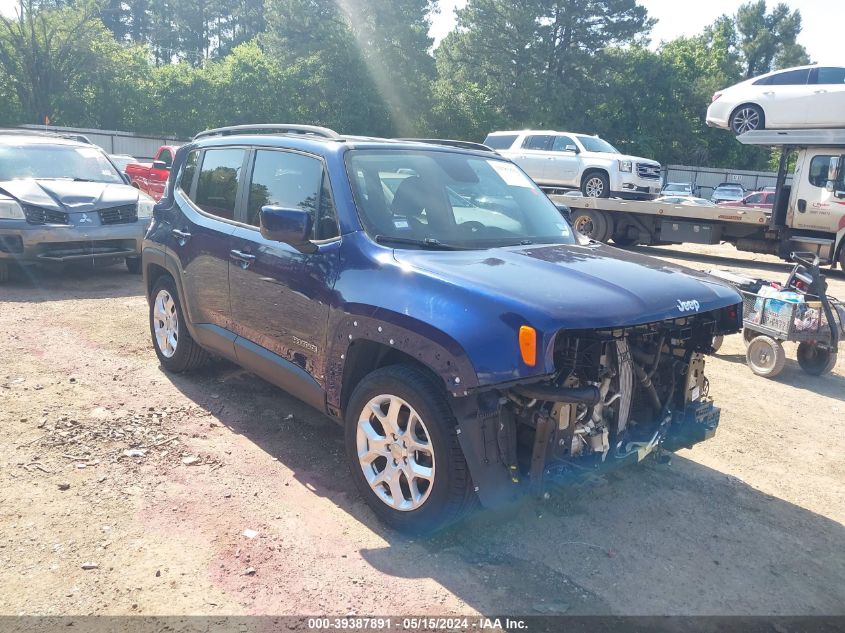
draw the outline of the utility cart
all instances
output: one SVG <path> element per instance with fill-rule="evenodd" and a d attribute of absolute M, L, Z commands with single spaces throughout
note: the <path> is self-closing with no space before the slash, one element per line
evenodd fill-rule
<path fill-rule="evenodd" d="M 791 258 L 795 265 L 785 284 L 778 290 L 760 280 L 745 279 L 724 271 L 710 271 L 710 274 L 734 285 L 743 296 L 743 335 L 746 345 L 746 358 L 748 366 L 756 375 L 773 378 L 780 374 L 785 364 L 786 357 L 783 342 L 798 342 L 797 359 L 802 369 L 812 375 L 819 376 L 829 373 L 836 365 L 838 346 L 845 321 L 845 304 L 827 294 L 827 282 L 819 267 L 819 258 L 813 253 L 793 253 Z M 721 341 L 715 341 L 713 347 L 717 349 Z"/>

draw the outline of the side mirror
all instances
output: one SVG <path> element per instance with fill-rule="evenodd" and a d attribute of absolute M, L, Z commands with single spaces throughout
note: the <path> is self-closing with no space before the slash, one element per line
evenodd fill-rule
<path fill-rule="evenodd" d="M 168 171 L 170 170 L 169 166 L 163 161 L 159 160 L 156 160 L 152 162 L 152 168 L 154 169 Z"/>
<path fill-rule="evenodd" d="M 574 144 L 570 144 L 565 146 L 565 151 L 569 151 L 577 154 L 579 152 L 578 148 Z"/>
<path fill-rule="evenodd" d="M 743 205 L 748 205 L 748 200 L 745 198 L 744 197 L 741 201 Z"/>
<path fill-rule="evenodd" d="M 313 219 L 311 214 L 301 209 L 287 208 L 267 205 L 261 208 L 259 215 L 261 236 L 266 239 L 288 244 L 304 253 L 315 252 L 317 247 L 309 241 L 313 228 Z"/>

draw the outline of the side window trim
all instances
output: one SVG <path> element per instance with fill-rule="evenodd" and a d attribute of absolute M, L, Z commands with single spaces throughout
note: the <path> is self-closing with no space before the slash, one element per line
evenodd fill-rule
<path fill-rule="evenodd" d="M 256 154 L 256 148 L 252 147 L 247 150 L 242 170 L 244 177 L 240 183 L 238 192 L 236 196 L 236 207 L 234 217 L 236 223 L 260 230 L 260 228 L 248 225 L 248 200 L 251 188 Z"/>

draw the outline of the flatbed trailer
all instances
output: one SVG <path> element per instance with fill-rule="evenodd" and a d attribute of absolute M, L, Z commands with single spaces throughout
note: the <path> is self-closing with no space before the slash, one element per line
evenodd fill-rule
<path fill-rule="evenodd" d="M 774 208 L 678 205 L 655 201 L 635 201 L 607 198 L 586 198 L 551 194 L 550 198 L 556 203 L 569 206 L 571 220 L 576 229 L 593 239 L 605 242 L 611 240 L 621 247 L 644 244 L 700 243 L 704 244 L 733 243 L 738 250 L 777 255 L 788 261 L 792 252 L 810 252 L 818 256 L 822 263 L 845 268 L 845 160 L 845 129 L 762 131 L 746 132 L 737 139 L 744 144 L 778 147 L 782 149 Z M 796 157 L 792 186 L 785 185 L 790 157 Z"/>

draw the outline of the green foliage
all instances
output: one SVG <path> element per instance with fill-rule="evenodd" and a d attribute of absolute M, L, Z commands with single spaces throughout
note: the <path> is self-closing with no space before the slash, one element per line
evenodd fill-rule
<path fill-rule="evenodd" d="M 458 13 L 457 26 L 434 51 L 428 33 L 435 0 L 23 0 L 21 16 L 0 19 L 0 124 L 42 123 L 46 115 L 55 123 L 192 137 L 198 130 L 229 124 L 289 121 L 325 125 L 351 134 L 454 137 L 481 141 L 491 129 L 546 127 L 601 134 L 624 151 L 651 156 L 663 162 L 765 169 L 771 158 L 766 151 L 739 145 L 728 132 L 706 128 L 704 114 L 713 93 L 750 75 L 807 61 L 806 51 L 797 41 L 801 28 L 801 15 L 780 3 L 769 11 L 764 0 L 743 4 L 735 16 L 722 16 L 695 37 L 681 37 L 651 49 L 647 37 L 654 22 L 635 0 L 470 0 Z"/>

